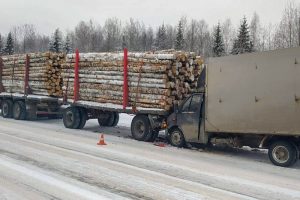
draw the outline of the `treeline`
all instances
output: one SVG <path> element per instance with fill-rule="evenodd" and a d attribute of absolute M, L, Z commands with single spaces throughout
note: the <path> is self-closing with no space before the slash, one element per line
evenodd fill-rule
<path fill-rule="evenodd" d="M 123 24 L 118 18 L 108 18 L 102 26 L 96 22 L 91 20 L 86 22 L 84 21 L 79 22 L 73 30 L 63 32 L 58 29 L 55 30 L 51 36 L 39 34 L 34 25 L 25 25 L 12 27 L 10 33 L 6 36 L 0 35 L 0 54 L 8 54 L 34 52 L 43 52 L 49 50 L 59 52 L 72 52 L 76 47 L 82 52 L 88 52 L 117 51 L 122 49 L 125 44 L 131 51 L 144 51 L 168 49 L 175 49 L 195 52 L 206 57 L 211 56 L 219 56 L 231 54 L 237 54 L 256 51 L 261 51 L 298 46 L 300 46 L 300 6 L 292 2 L 288 2 L 284 10 L 280 23 L 276 24 L 262 25 L 258 14 L 254 13 L 251 19 L 242 18 L 241 23 L 237 26 L 233 25 L 230 19 L 221 22 L 213 27 L 209 26 L 206 21 L 202 20 L 189 19 L 182 17 L 177 24 L 173 25 L 167 24 L 162 24 L 156 28 L 144 25 L 141 21 L 131 19 Z"/>

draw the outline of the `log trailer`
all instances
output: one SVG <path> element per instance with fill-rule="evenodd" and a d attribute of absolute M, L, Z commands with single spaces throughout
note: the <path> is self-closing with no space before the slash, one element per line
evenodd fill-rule
<path fill-rule="evenodd" d="M 59 98 L 51 97 L 52 96 L 38 95 L 32 94 L 31 89 L 29 83 L 29 74 L 30 56 L 26 54 L 26 62 L 24 66 L 25 67 L 24 84 L 24 93 L 16 93 L 9 91 L 5 91 L 2 81 L 3 61 L 0 56 L 0 97 L 1 113 L 4 118 L 13 118 L 17 120 L 34 120 L 38 118 L 38 116 L 46 116 L 51 119 L 58 118 L 61 116 Z"/>
<path fill-rule="evenodd" d="M 168 111 L 161 109 L 132 107 L 128 107 L 128 82 L 127 78 L 128 74 L 128 53 L 127 49 L 124 49 L 124 74 L 123 97 L 123 105 L 118 105 L 107 103 L 101 103 L 86 101 L 79 100 L 79 86 L 80 88 L 79 79 L 79 50 L 76 51 L 76 55 L 74 69 L 74 84 L 73 91 L 74 95 L 73 99 L 67 99 L 67 95 L 64 95 L 64 98 L 60 100 L 63 104 L 68 106 L 64 109 L 63 116 L 63 123 L 66 128 L 77 129 L 82 129 L 85 125 L 86 121 L 90 119 L 97 119 L 100 126 L 112 127 L 117 125 L 119 120 L 119 113 L 135 114 L 132 124 L 131 129 L 134 139 L 141 141 L 154 141 L 158 135 L 159 131 L 166 128 L 166 120 L 169 113 Z M 63 90 L 67 90 L 65 87 Z"/>
<path fill-rule="evenodd" d="M 78 99 L 79 78 L 78 73 L 78 61 L 75 67 L 74 97 L 72 101 L 64 99 L 64 103 L 68 105 L 63 114 L 64 125 L 68 128 L 79 129 L 83 128 L 87 119 L 98 119 L 99 124 L 103 126 L 116 126 L 119 119 L 119 113 L 135 114 L 131 127 L 132 137 L 140 141 L 154 141 L 159 131 L 165 129 L 167 138 L 173 146 L 182 147 L 187 143 L 196 143 L 204 145 L 223 143 L 229 143 L 237 147 L 247 146 L 258 148 L 269 149 L 268 154 L 272 163 L 278 166 L 287 167 L 296 163 L 299 158 L 300 138 L 300 48 L 292 48 L 266 52 L 254 53 L 210 59 L 200 77 L 198 87 L 201 92 L 193 94 L 180 105 L 169 112 L 152 109 L 135 109 L 127 106 L 128 91 L 126 49 L 124 53 L 124 99 L 123 106 L 80 101 Z"/>

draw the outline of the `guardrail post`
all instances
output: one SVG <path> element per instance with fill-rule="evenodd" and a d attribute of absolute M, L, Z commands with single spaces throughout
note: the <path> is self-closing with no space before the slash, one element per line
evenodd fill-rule
<path fill-rule="evenodd" d="M 78 101 L 79 97 L 79 62 L 80 60 L 79 55 L 79 51 L 77 48 L 75 54 L 75 59 L 74 74 L 74 92 L 73 90 L 74 94 L 74 102 Z"/>
<path fill-rule="evenodd" d="M 128 49 L 126 48 L 124 48 L 124 57 L 123 59 L 124 63 L 123 80 L 124 78 L 123 87 L 123 109 L 125 110 L 128 105 Z"/>

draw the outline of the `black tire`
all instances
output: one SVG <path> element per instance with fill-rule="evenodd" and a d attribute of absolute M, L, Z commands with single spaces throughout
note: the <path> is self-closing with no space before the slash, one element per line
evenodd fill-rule
<path fill-rule="evenodd" d="M 152 133 L 151 126 L 150 127 L 150 122 L 147 116 L 143 115 L 136 115 L 133 119 L 131 125 L 131 131 L 133 138 L 139 141 L 145 141 L 146 138 L 148 134 Z"/>
<path fill-rule="evenodd" d="M 14 101 L 13 108 L 13 118 L 16 120 L 25 120 L 26 118 L 26 106 L 24 102 L 22 101 L 16 101 L 15 103 Z"/>
<path fill-rule="evenodd" d="M 151 140 L 154 134 L 154 132 L 152 129 L 147 135 L 144 140 L 146 142 L 153 142 Z"/>
<path fill-rule="evenodd" d="M 85 108 L 79 108 L 80 116 L 80 122 L 78 127 L 76 128 L 79 129 L 83 129 L 85 125 L 88 118 L 88 116 Z"/>
<path fill-rule="evenodd" d="M 294 143 L 293 144 L 296 150 L 296 154 L 295 159 L 292 165 L 296 164 L 297 162 L 300 158 L 300 151 L 298 146 Z"/>
<path fill-rule="evenodd" d="M 114 112 L 109 112 L 107 117 L 105 118 L 98 118 L 98 122 L 100 126 L 106 127 L 110 127 L 114 126 L 115 123 L 118 123 L 118 119 L 115 119 L 119 117 L 119 116 L 115 114 L 119 114 Z"/>
<path fill-rule="evenodd" d="M 13 111 L 12 113 L 13 107 L 13 102 L 10 100 L 4 100 L 2 103 L 1 111 L 3 118 L 12 118 L 13 116 Z"/>
<path fill-rule="evenodd" d="M 116 116 L 114 112 L 111 112 L 109 115 L 108 119 L 107 120 L 107 125 L 105 126 L 109 127 L 113 127 L 115 120 Z"/>
<path fill-rule="evenodd" d="M 108 125 L 107 124 L 107 122 L 108 118 L 104 118 L 100 117 L 99 119 L 98 117 L 98 123 L 100 127 Z"/>
<path fill-rule="evenodd" d="M 185 146 L 185 139 L 183 134 L 181 130 L 177 128 L 175 128 L 171 130 L 168 135 L 168 139 L 169 143 L 173 146 L 178 147 L 180 148 Z"/>
<path fill-rule="evenodd" d="M 150 142 L 154 142 L 158 136 L 159 135 L 159 131 L 157 130 L 153 130 L 152 133 L 152 137 L 147 141 Z"/>
<path fill-rule="evenodd" d="M 79 127 L 80 123 L 80 113 L 79 108 L 75 107 L 69 107 L 65 109 L 63 113 L 63 121 L 64 125 L 66 128 L 75 129 Z"/>
<path fill-rule="evenodd" d="M 276 141 L 271 144 L 269 148 L 268 154 L 269 158 L 274 165 L 282 167 L 289 167 L 295 164 L 295 160 L 297 156 L 297 150 L 293 143 L 289 141 L 285 141 L 284 140 L 280 141 Z"/>
<path fill-rule="evenodd" d="M 114 113 L 114 121 L 112 126 L 114 127 L 117 126 L 117 125 L 119 121 L 119 113 L 115 112 Z"/>

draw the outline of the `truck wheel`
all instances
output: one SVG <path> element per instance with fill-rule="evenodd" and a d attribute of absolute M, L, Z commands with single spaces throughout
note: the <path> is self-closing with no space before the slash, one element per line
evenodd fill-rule
<path fill-rule="evenodd" d="M 88 116 L 85 108 L 79 108 L 80 116 L 80 122 L 78 127 L 76 128 L 79 129 L 83 129 L 85 125 L 88 118 Z"/>
<path fill-rule="evenodd" d="M 296 150 L 296 154 L 295 159 L 292 165 L 296 163 L 297 163 L 297 162 L 300 158 L 300 150 L 298 146 L 294 143 L 293 144 Z"/>
<path fill-rule="evenodd" d="M 159 135 L 159 131 L 157 130 L 153 130 L 152 133 L 151 138 L 146 141 L 149 142 L 154 142 L 158 136 Z"/>
<path fill-rule="evenodd" d="M 12 113 L 13 107 L 13 102 L 10 100 L 4 100 L 2 103 L 2 114 L 3 118 L 12 118 L 13 114 L 12 115 L 13 111 Z"/>
<path fill-rule="evenodd" d="M 131 125 L 131 131 L 133 138 L 139 141 L 145 141 L 145 139 L 147 136 L 147 135 L 151 133 L 151 129 L 149 120 L 147 116 L 143 115 L 136 115 L 133 119 Z"/>
<path fill-rule="evenodd" d="M 26 118 L 26 106 L 24 102 L 22 101 L 16 101 L 13 105 L 13 118 L 17 120 L 25 120 Z"/>
<path fill-rule="evenodd" d="M 146 136 L 144 140 L 146 142 L 153 142 L 151 140 L 154 134 L 154 132 L 152 129 Z"/>
<path fill-rule="evenodd" d="M 293 165 L 294 163 L 295 165 L 295 160 L 297 156 L 297 150 L 293 144 L 294 143 L 292 143 L 288 141 L 275 141 L 270 145 L 268 153 L 269 157 L 269 158 L 274 165 L 284 167 L 288 167 Z"/>
<path fill-rule="evenodd" d="M 98 122 L 100 126 L 111 127 L 115 126 L 115 124 L 117 124 L 119 120 L 119 116 L 118 113 L 114 112 L 109 112 L 108 115 L 108 117 L 104 118 L 98 118 Z"/>
<path fill-rule="evenodd" d="M 114 116 L 111 112 L 110 114 L 109 112 L 108 117 L 104 118 L 102 117 L 98 118 L 98 123 L 100 126 L 107 127 L 113 124 L 114 120 Z"/>
<path fill-rule="evenodd" d="M 180 147 L 180 148 L 184 146 L 185 145 L 185 141 L 184 136 L 181 130 L 177 128 L 176 128 L 172 130 L 171 131 L 168 136 L 168 140 L 171 145 L 176 147 Z"/>
<path fill-rule="evenodd" d="M 75 129 L 79 127 L 80 123 L 80 113 L 79 108 L 75 107 L 69 107 L 65 109 L 63 115 L 63 121 L 64 125 L 66 128 Z"/>
<path fill-rule="evenodd" d="M 117 125 L 119 121 L 119 113 L 115 112 L 114 113 L 114 121 L 112 126 L 114 127 L 117 126 Z"/>
<path fill-rule="evenodd" d="M 109 117 L 108 117 L 106 126 L 109 127 L 113 127 L 115 122 L 116 117 L 116 113 L 114 112 L 110 112 Z"/>

